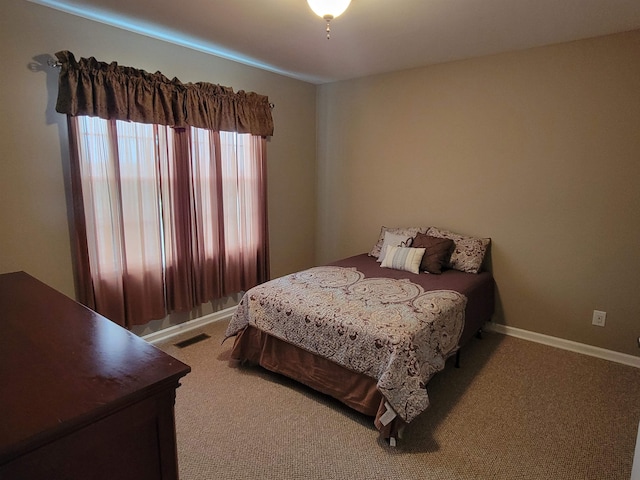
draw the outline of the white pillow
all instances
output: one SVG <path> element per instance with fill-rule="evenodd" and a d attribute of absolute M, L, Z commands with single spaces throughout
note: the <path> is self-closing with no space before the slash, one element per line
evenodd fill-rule
<path fill-rule="evenodd" d="M 380 255 L 385 233 L 388 232 L 405 235 L 408 237 L 414 237 L 418 233 L 426 233 L 429 227 L 390 227 L 382 226 L 379 235 L 378 239 L 376 243 L 368 254 L 370 256 L 378 258 Z"/>
<path fill-rule="evenodd" d="M 405 247 L 389 246 L 385 256 L 381 264 L 381 268 L 389 268 L 407 271 L 412 273 L 419 274 L 419 269 L 421 261 L 426 249 L 424 248 L 415 248 Z"/>
<path fill-rule="evenodd" d="M 382 262 L 385 256 L 388 246 L 395 246 L 410 247 L 413 237 L 405 234 L 398 234 L 386 231 L 384 235 L 384 238 L 380 253 L 378 257 L 378 262 Z"/>

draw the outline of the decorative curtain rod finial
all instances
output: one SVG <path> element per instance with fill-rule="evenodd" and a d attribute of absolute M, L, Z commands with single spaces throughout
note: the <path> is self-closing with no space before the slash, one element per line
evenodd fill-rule
<path fill-rule="evenodd" d="M 50 67 L 55 68 L 61 68 L 62 64 L 58 61 L 53 59 L 54 58 L 49 58 L 48 60 L 47 58 L 47 63 Z"/>

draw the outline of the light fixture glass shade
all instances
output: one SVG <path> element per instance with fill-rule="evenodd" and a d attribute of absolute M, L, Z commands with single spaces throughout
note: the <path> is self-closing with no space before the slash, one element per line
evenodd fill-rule
<path fill-rule="evenodd" d="M 307 0 L 310 7 L 316 14 L 322 18 L 335 18 L 342 14 L 348 7 L 351 1 L 352 0 Z"/>

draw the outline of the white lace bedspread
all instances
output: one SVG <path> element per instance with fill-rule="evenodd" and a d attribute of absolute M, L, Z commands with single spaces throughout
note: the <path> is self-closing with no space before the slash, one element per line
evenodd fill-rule
<path fill-rule="evenodd" d="M 444 368 L 446 358 L 455 352 L 463 328 L 466 297 L 458 292 L 447 290 L 427 291 L 407 279 L 369 278 L 354 268 L 325 266 L 314 268 L 279 278 L 252 288 L 244 295 L 226 331 L 226 339 L 250 325 L 297 346 L 329 359 L 342 366 L 376 379 L 378 388 L 395 411 L 404 421 L 409 422 L 430 405 L 425 385 L 433 375 Z"/>

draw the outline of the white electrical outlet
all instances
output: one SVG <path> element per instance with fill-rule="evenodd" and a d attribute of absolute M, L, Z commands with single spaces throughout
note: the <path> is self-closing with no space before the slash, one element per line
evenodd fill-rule
<path fill-rule="evenodd" d="M 600 326 L 603 327 L 605 326 L 606 316 L 606 312 L 597 310 L 593 311 L 592 325 Z"/>

